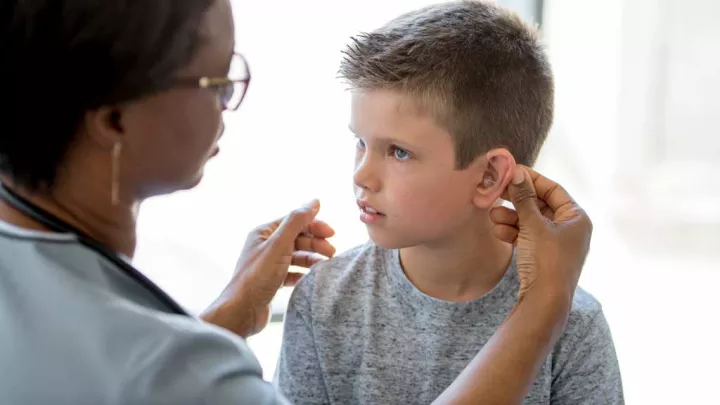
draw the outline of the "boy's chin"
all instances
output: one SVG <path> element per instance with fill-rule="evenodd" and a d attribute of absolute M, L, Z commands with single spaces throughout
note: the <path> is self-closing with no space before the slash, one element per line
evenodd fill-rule
<path fill-rule="evenodd" d="M 400 249 L 410 247 L 414 245 L 413 243 L 406 238 L 403 238 L 396 235 L 388 235 L 384 233 L 378 232 L 373 232 L 372 229 L 368 229 L 369 237 L 372 243 L 381 248 L 390 250 L 393 249 Z"/>

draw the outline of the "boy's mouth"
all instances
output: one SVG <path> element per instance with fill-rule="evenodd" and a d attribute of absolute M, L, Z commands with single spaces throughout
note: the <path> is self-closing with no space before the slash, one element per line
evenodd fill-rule
<path fill-rule="evenodd" d="M 364 212 L 375 215 L 385 215 L 378 211 L 366 202 L 361 200 L 357 200 L 358 207 Z"/>
<path fill-rule="evenodd" d="M 366 202 L 361 200 L 357 200 L 357 204 L 361 211 L 360 220 L 366 224 L 370 225 L 377 222 L 386 216 L 377 210 Z"/>

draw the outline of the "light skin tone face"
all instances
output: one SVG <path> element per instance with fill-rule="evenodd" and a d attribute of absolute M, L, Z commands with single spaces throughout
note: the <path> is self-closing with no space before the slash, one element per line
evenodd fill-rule
<path fill-rule="evenodd" d="M 507 171 L 514 162 L 506 150 L 493 150 L 487 156 L 495 157 L 492 165 L 484 155 L 465 169 L 456 169 L 454 142 L 448 132 L 437 124 L 431 116 L 418 110 L 411 99 L 393 91 L 373 90 L 369 91 L 356 91 L 353 95 L 350 127 L 357 137 L 357 145 L 354 180 L 356 197 L 383 214 L 381 219 L 369 225 L 368 229 L 374 242 L 386 248 L 399 248 L 424 244 L 431 245 L 451 238 L 458 230 L 475 221 L 475 217 L 487 212 L 501 194 L 500 186 L 506 181 L 505 174 L 497 171 Z"/>
<path fill-rule="evenodd" d="M 366 223 L 369 234 L 374 243 L 385 248 L 400 249 L 406 273 L 439 273 L 430 267 L 442 267 L 444 280 L 450 280 L 453 272 L 458 274 L 457 282 L 467 285 L 470 280 L 459 275 L 467 273 L 469 265 L 479 270 L 476 258 L 502 251 L 502 256 L 509 251 L 508 246 L 499 244 L 491 235 L 488 213 L 510 181 L 515 168 L 515 160 L 506 149 L 494 149 L 479 157 L 465 169 L 457 169 L 453 141 L 448 131 L 438 125 L 432 116 L 420 110 L 410 97 L 391 90 L 356 90 L 352 96 L 350 128 L 357 137 L 354 183 L 356 196 L 361 206 L 368 205 L 382 215 L 369 215 L 361 209 L 361 218 Z M 483 261 L 498 270 L 507 266 L 507 256 L 495 261 Z M 471 263 L 462 262 L 460 258 L 472 258 Z M 482 283 L 491 284 L 495 277 Z"/>

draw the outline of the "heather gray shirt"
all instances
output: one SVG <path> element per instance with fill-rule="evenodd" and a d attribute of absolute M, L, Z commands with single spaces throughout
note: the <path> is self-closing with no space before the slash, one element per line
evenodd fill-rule
<path fill-rule="evenodd" d="M 285 395 L 295 404 L 429 404 L 448 386 L 481 349 L 509 313 L 516 301 L 519 283 L 513 263 L 497 286 L 483 297 L 468 303 L 455 303 L 438 300 L 422 293 L 408 280 L 401 268 L 397 251 L 383 250 L 369 243 L 318 265 L 296 286 L 287 311 L 283 345 L 275 380 Z M 611 335 L 600 305 L 590 294 L 578 288 L 566 329 L 561 339 L 546 360 L 526 399 L 525 404 L 609 405 L 624 403 L 620 373 Z"/>
<path fill-rule="evenodd" d="M 188 316 L 171 314 L 165 305 L 123 273 L 113 264 L 79 244 L 72 235 L 28 231 L 0 222 L 0 405 L 121 405 L 167 404 L 270 405 L 287 403 L 270 383 L 263 381 L 260 365 L 243 340 L 228 332 Z"/>

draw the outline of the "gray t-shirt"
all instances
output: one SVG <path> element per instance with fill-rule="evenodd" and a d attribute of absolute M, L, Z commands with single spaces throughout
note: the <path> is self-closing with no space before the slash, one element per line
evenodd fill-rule
<path fill-rule="evenodd" d="M 446 389 L 480 350 L 507 316 L 516 302 L 519 283 L 513 263 L 497 286 L 483 297 L 468 303 L 445 302 L 425 295 L 410 282 L 401 268 L 397 251 L 385 250 L 369 243 L 316 266 L 295 288 L 287 312 L 281 356 L 274 381 L 294 404 L 429 404 Z M 624 403 L 620 373 L 611 335 L 600 305 L 590 294 L 578 288 L 566 329 L 561 339 L 546 360 L 526 399 L 526 404 L 609 405 Z"/>
<path fill-rule="evenodd" d="M 30 405 L 211 404 L 231 405 L 287 404 L 270 383 L 263 381 L 260 365 L 242 339 L 222 329 L 188 316 L 171 314 L 166 306 L 107 260 L 77 243 L 72 235 L 27 231 L 0 221 L 0 405 Z"/>

